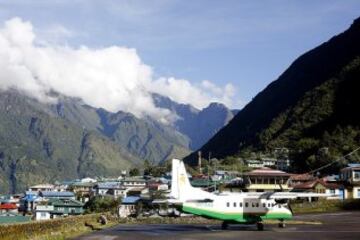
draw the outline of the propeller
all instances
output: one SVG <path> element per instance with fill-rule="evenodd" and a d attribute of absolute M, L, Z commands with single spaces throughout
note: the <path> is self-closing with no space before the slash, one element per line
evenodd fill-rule
<path fill-rule="evenodd" d="M 288 209 L 290 210 L 291 214 L 293 214 L 293 210 L 290 203 L 290 199 L 282 199 L 280 200 L 275 200 L 276 203 L 287 204 Z M 279 185 L 281 192 L 284 192 L 284 190 L 282 186 L 283 182 L 283 179 L 281 179 L 281 182 L 280 180 Z"/>

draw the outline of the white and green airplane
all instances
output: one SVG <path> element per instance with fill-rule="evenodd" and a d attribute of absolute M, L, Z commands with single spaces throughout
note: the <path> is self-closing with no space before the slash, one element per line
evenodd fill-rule
<path fill-rule="evenodd" d="M 291 219 L 293 215 L 292 211 L 288 203 L 289 199 L 295 199 L 299 197 L 325 197 L 329 196 L 328 194 L 312 193 L 273 192 L 243 192 L 235 193 L 231 192 L 215 193 L 207 192 L 201 189 L 192 187 L 187 176 L 187 173 L 183 162 L 174 158 L 172 161 L 172 180 L 171 191 L 169 197 L 168 202 L 175 205 L 180 211 L 208 218 L 223 220 L 222 229 L 227 229 L 229 224 L 256 224 L 258 230 L 263 230 L 263 220 L 274 219 L 279 220 L 279 227 L 285 227 L 285 220 Z"/>

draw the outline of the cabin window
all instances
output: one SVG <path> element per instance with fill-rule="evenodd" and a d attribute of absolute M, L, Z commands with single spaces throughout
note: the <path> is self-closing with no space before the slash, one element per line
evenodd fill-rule
<path fill-rule="evenodd" d="M 228 201 L 226 204 L 227 207 L 230 207 L 230 203 Z"/>
<path fill-rule="evenodd" d="M 266 204 L 264 202 L 263 205 L 264 209 L 266 206 Z"/>
<path fill-rule="evenodd" d="M 271 206 L 270 202 L 269 204 L 268 202 L 268 208 L 272 207 Z"/>
<path fill-rule="evenodd" d="M 272 203 L 272 207 L 276 206 L 275 205 L 275 203 Z"/>
<path fill-rule="evenodd" d="M 256 207 L 259 207 L 259 203 L 256 203 Z"/>
<path fill-rule="evenodd" d="M 281 205 L 278 205 L 278 208 L 281 208 Z"/>
<path fill-rule="evenodd" d="M 242 202 L 240 202 L 239 205 L 239 207 L 242 207 Z"/>
<path fill-rule="evenodd" d="M 236 207 L 237 205 L 235 201 L 233 204 L 233 207 Z"/>
<path fill-rule="evenodd" d="M 245 205 L 245 207 L 248 207 L 248 202 L 246 202 Z"/>
<path fill-rule="evenodd" d="M 252 207 L 255 207 L 255 203 L 252 203 Z"/>

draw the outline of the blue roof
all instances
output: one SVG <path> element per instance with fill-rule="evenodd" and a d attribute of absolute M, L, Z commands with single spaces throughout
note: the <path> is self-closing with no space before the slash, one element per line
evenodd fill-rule
<path fill-rule="evenodd" d="M 63 192 L 53 191 L 42 191 L 42 196 L 46 198 L 47 197 L 73 197 L 76 195 L 72 192 L 64 191 Z M 26 191 L 26 195 L 25 197 L 29 196 L 37 197 L 39 196 L 39 192 L 30 191 Z"/>
<path fill-rule="evenodd" d="M 360 167 L 360 163 L 350 163 L 349 162 L 348 167 L 352 167 L 350 168 L 355 167 Z"/>
<path fill-rule="evenodd" d="M 122 200 L 122 204 L 134 204 L 141 199 L 139 198 L 141 197 L 134 196 L 130 196 L 128 197 L 127 197 Z"/>

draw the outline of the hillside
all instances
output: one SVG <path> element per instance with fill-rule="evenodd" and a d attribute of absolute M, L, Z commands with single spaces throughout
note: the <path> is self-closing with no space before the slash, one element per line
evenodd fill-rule
<path fill-rule="evenodd" d="M 226 156 L 237 155 L 256 150 L 270 153 L 274 147 L 289 147 L 296 169 L 313 168 L 324 162 L 328 161 L 333 157 L 349 151 L 359 144 L 360 128 L 359 114 L 356 110 L 360 105 L 359 98 L 357 92 L 359 88 L 360 25 L 360 19 L 357 19 L 347 31 L 334 37 L 327 42 L 301 56 L 275 81 L 270 84 L 237 114 L 229 124 L 220 131 L 200 149 L 205 154 L 211 152 L 214 157 L 222 158 Z M 196 158 L 195 152 L 186 159 L 190 163 L 194 163 Z M 320 154 L 325 147 L 327 157 Z"/>
<path fill-rule="evenodd" d="M 95 132 L 89 131 L 64 119 L 54 117 L 42 109 L 43 105 L 34 100 L 23 96 L 15 91 L 0 92 L 0 192 L 8 192 L 12 193 L 20 191 L 31 184 L 58 180 L 69 179 L 87 176 L 103 176 L 104 174 L 117 176 L 119 171 L 133 166 L 140 163 L 138 159 L 100 135 Z"/>

